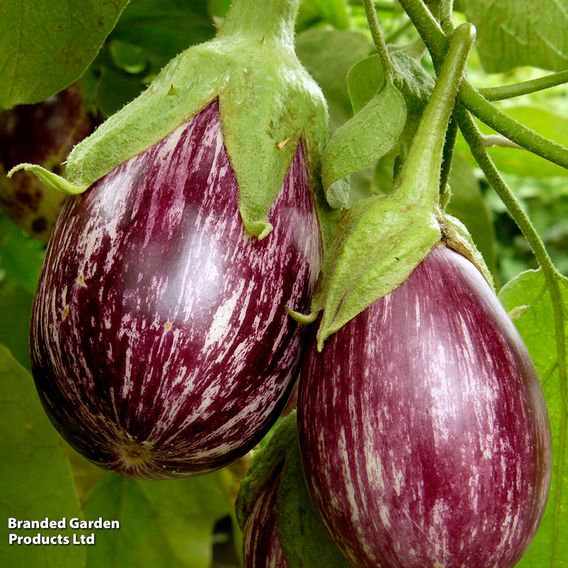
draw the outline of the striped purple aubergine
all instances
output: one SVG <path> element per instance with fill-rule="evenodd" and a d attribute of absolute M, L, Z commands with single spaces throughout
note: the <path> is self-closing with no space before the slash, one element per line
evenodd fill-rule
<path fill-rule="evenodd" d="M 524 344 L 489 285 L 474 266 L 460 254 L 440 245 L 418 266 L 405 283 L 355 317 L 328 340 L 321 354 L 312 347 L 302 372 L 298 405 L 301 451 L 311 496 L 334 540 L 353 566 L 375 568 L 502 568 L 515 566 L 536 532 L 547 499 L 551 470 L 551 443 L 548 415 L 538 377 Z"/>
<path fill-rule="evenodd" d="M 276 475 L 275 479 L 267 483 L 254 505 L 243 527 L 243 560 L 245 568 L 289 568 L 286 560 L 278 537 L 276 524 L 277 496 L 280 480 L 280 476 Z"/>
<path fill-rule="evenodd" d="M 216 100 L 187 123 L 148 150 L 120 165 L 65 208 L 50 241 L 35 300 L 31 328 L 32 368 L 36 386 L 49 417 L 66 440 L 84 456 L 103 467 L 127 475 L 145 478 L 164 478 L 196 474 L 220 468 L 247 452 L 264 435 L 286 402 L 298 366 L 302 342 L 302 328 L 287 315 L 286 307 L 306 311 L 319 268 L 321 252 L 320 236 L 306 159 L 300 143 L 269 217 L 275 229 L 262 241 L 246 235 L 238 210 L 238 185 L 222 140 L 218 104 Z"/>

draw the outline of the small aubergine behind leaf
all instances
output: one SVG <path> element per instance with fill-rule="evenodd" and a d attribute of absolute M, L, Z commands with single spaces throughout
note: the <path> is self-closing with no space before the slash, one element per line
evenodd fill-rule
<path fill-rule="evenodd" d="M 243 527 L 243 560 L 245 568 L 289 568 L 278 537 L 276 523 L 276 515 L 277 497 L 280 479 L 277 475 L 264 489 L 260 494 Z"/>
<path fill-rule="evenodd" d="M 303 331 L 287 314 L 287 307 L 307 309 L 320 266 L 321 244 L 313 185 L 328 116 L 322 94 L 296 59 L 291 42 L 298 1 L 276 0 L 262 4 L 248 0 L 236 0 L 216 39 L 188 50 L 170 63 L 145 93 L 107 121 L 69 156 L 67 172 L 71 180 L 48 177 L 57 189 L 81 192 L 83 178 L 90 189 L 69 201 L 58 222 L 49 245 L 34 304 L 31 330 L 32 370 L 40 398 L 55 427 L 74 448 L 96 464 L 122 474 L 144 478 L 168 478 L 202 473 L 223 467 L 251 449 L 272 425 L 287 400 L 299 363 Z M 132 156 L 115 165 L 114 143 L 132 144 Z M 50 175 L 33 166 L 22 166 L 42 176 Z M 132 127 L 133 137 L 126 136 L 125 125 Z M 175 126 L 162 135 L 161 126 Z"/>
<path fill-rule="evenodd" d="M 235 506 L 237 519 L 243 532 L 243 560 L 245 568 L 282 568 L 305 567 L 348 568 L 348 564 L 335 546 L 313 507 L 305 483 L 298 443 L 296 412 L 293 411 L 278 424 L 266 445 L 254 454 L 253 462 L 241 485 Z"/>

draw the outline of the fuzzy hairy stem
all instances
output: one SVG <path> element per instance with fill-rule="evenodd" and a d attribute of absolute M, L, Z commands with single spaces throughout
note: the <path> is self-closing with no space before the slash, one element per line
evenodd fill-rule
<path fill-rule="evenodd" d="M 478 118 L 492 128 L 517 144 L 546 159 L 568 169 L 568 148 L 546 138 L 510 117 L 498 109 L 481 95 L 472 85 L 464 80 L 459 95 L 460 101 Z M 398 0 L 414 24 L 425 43 L 437 68 L 439 67 L 448 48 L 448 39 L 432 14 L 422 0 Z"/>
<path fill-rule="evenodd" d="M 392 83 L 394 73 L 393 66 L 384 38 L 384 35 L 379 22 L 374 4 L 372 0 L 363 0 L 369 27 L 377 52 L 381 62 L 387 83 Z"/>
<path fill-rule="evenodd" d="M 234 0 L 219 32 L 219 36 L 235 35 L 248 37 L 262 41 L 273 39 L 282 42 L 286 45 L 293 45 L 294 31 L 294 26 L 299 6 L 299 0 L 261 0 Z"/>
<path fill-rule="evenodd" d="M 554 73 L 535 79 L 510 85 L 490 88 L 479 89 L 480 94 L 489 101 L 495 101 L 513 98 L 547 89 L 568 83 L 568 70 Z"/>

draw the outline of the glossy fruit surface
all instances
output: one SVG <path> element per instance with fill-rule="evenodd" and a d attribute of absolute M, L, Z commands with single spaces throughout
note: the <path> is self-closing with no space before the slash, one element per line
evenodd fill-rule
<path fill-rule="evenodd" d="M 171 477 L 200 473 L 223 466 L 247 452 L 262 436 L 284 406 L 299 362 L 302 328 L 287 315 L 286 308 L 306 309 L 320 264 L 320 238 L 305 158 L 300 144 L 269 218 L 275 229 L 262 241 L 246 235 L 238 212 L 238 185 L 222 141 L 218 105 L 215 101 L 193 119 L 147 151 L 121 165 L 65 207 L 50 242 L 34 306 L 31 333 L 33 375 L 44 406 L 57 429 L 79 452 L 105 468 L 140 477 Z"/>
<path fill-rule="evenodd" d="M 417 267 L 406 282 L 359 314 L 329 339 L 321 353 L 312 348 L 301 376 L 298 406 L 302 455 L 310 493 L 336 543 L 354 566 L 392 568 L 514 567 L 534 536 L 546 502 L 551 470 L 549 421 L 538 377 L 523 342 L 486 281 L 467 259 L 440 245 Z"/>
<path fill-rule="evenodd" d="M 0 206 L 31 235 L 47 243 L 57 217 L 66 199 L 65 195 L 45 187 L 35 176 L 27 172 L 20 172 L 10 180 L 4 175 L 14 166 L 22 162 L 32 162 L 40 164 L 53 171 L 58 172 L 62 171 L 62 164 L 72 147 L 84 138 L 93 130 L 96 123 L 95 119 L 86 112 L 82 95 L 78 87 L 72 86 L 39 104 L 18 106 L 0 115 Z"/>

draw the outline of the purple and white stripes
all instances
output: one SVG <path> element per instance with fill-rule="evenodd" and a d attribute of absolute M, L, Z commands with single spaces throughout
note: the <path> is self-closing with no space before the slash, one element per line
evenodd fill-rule
<path fill-rule="evenodd" d="M 519 335 L 484 278 L 468 260 L 444 247 L 435 248 L 404 283 L 388 296 L 372 304 L 328 340 L 321 354 L 312 347 L 301 376 L 298 406 L 302 455 L 310 493 L 337 545 L 354 566 L 374 568 L 470 568 L 511 567 L 519 560 L 535 533 L 546 502 L 551 468 L 549 421 L 541 388 L 533 365 Z"/>
<path fill-rule="evenodd" d="M 306 312 L 319 269 L 321 244 L 306 161 L 300 144 L 280 193 L 269 215 L 275 230 L 261 241 L 245 235 L 238 211 L 238 186 L 223 143 L 217 101 L 152 148 L 121 165 L 65 208 L 50 242 L 34 305 L 31 333 L 33 375 L 44 406 L 57 429 L 79 452 L 104 467 L 139 477 L 176 477 L 220 468 L 245 453 L 262 437 L 285 403 L 299 362 L 302 331 L 286 313 L 286 307 Z"/>
<path fill-rule="evenodd" d="M 267 484 L 258 498 L 246 521 L 243 531 L 243 559 L 245 568 L 289 568 L 279 540 L 277 530 L 277 497 L 281 475 L 275 474 L 275 478 Z"/>

